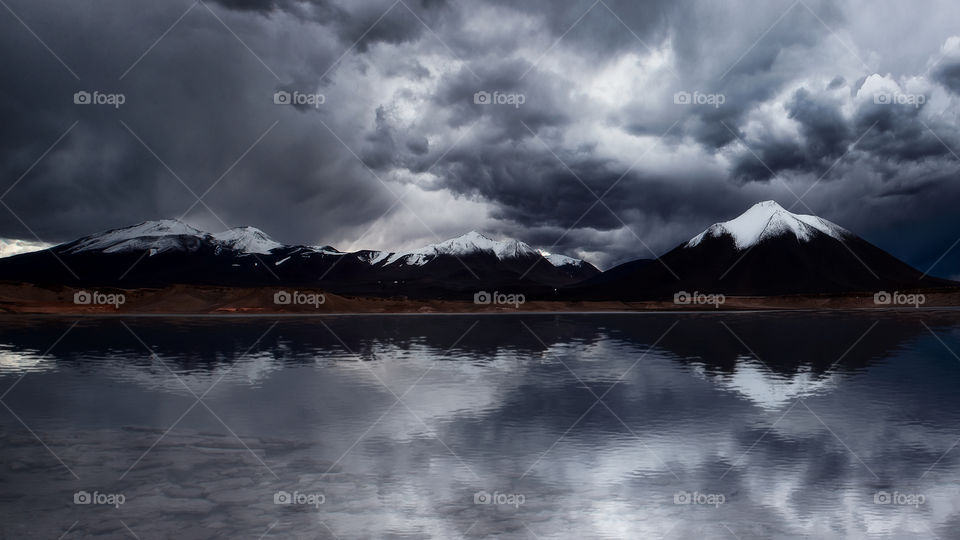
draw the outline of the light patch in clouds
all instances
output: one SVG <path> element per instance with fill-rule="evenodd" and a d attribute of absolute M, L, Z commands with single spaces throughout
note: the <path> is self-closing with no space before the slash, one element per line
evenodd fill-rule
<path fill-rule="evenodd" d="M 42 242 L 14 239 L 0 239 L 0 258 L 7 257 L 24 253 L 28 253 L 38 251 L 52 247 L 52 244 Z"/>

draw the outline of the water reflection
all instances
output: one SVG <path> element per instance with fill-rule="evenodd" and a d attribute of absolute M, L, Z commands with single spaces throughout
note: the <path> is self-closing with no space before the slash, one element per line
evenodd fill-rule
<path fill-rule="evenodd" d="M 3 460 L 0 476 L 4 536 L 60 536 L 75 520 L 74 537 L 124 535 L 122 521 L 140 536 L 173 537 L 178 527 L 195 527 L 197 535 L 301 537 L 359 538 L 380 537 L 652 538 L 883 537 L 948 537 L 957 520 L 958 462 L 952 449 L 958 437 L 960 363 L 944 345 L 960 349 L 958 315 L 951 313 L 757 314 L 558 315 L 485 317 L 359 317 L 264 319 L 83 319 L 64 336 L 73 321 L 51 318 L 5 320 L 0 328 L 0 379 L 9 411 L 0 410 Z M 128 503 L 111 509 L 72 504 L 72 493 L 83 488 L 125 493 Z M 279 490 L 325 494 L 319 509 L 273 504 Z M 905 505 L 903 495 L 922 494 L 923 504 Z M 494 496 L 494 504 L 474 503 L 478 492 Z M 893 505 L 874 502 L 889 492 Z"/>

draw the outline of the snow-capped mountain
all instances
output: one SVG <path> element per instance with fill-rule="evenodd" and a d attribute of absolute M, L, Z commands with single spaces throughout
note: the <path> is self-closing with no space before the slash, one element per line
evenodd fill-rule
<path fill-rule="evenodd" d="M 553 266 L 558 267 L 566 266 L 583 267 L 588 264 L 581 260 L 536 249 L 521 241 L 511 239 L 505 240 L 494 240 L 483 234 L 475 231 L 471 231 L 461 236 L 413 250 L 397 252 L 371 252 L 371 264 L 382 263 L 388 265 L 398 263 L 413 266 L 422 266 L 439 257 L 467 257 L 479 255 L 491 255 L 501 261 L 516 259 L 543 258 Z"/>
<path fill-rule="evenodd" d="M 478 291 L 521 292 L 533 299 L 647 300 L 668 299 L 680 291 L 734 295 L 771 295 L 880 292 L 937 287 L 956 287 L 956 283 L 927 276 L 838 225 L 816 216 L 791 213 L 775 202 L 765 201 L 752 206 L 739 216 L 713 225 L 656 260 L 635 260 L 602 273 L 585 261 L 540 250 L 514 239 L 497 240 L 475 231 L 414 250 L 341 252 L 330 246 L 283 245 L 255 227 L 240 227 L 217 233 L 206 232 L 176 220 L 152 221 L 99 233 L 44 250 L 0 259 L 0 280 L 59 285 L 118 287 L 162 287 L 174 284 L 257 287 L 314 287 L 345 295 L 469 300 Z M 57 256 L 54 263 L 47 250 Z"/>
<path fill-rule="evenodd" d="M 201 243 L 207 243 L 219 248 L 234 251 L 240 254 L 268 254 L 274 249 L 281 248 L 282 244 L 274 241 L 257 228 L 247 226 L 234 228 L 220 233 L 212 234 L 197 229 L 178 220 L 167 219 L 155 221 L 149 221 L 123 228 L 115 229 L 85 237 L 66 245 L 65 252 L 73 254 L 88 252 L 119 253 L 149 251 L 150 255 L 170 251 L 195 251 Z"/>
<path fill-rule="evenodd" d="M 461 257 L 484 253 L 490 253 L 500 260 L 533 256 L 538 256 L 539 252 L 527 244 L 516 240 L 497 241 L 475 231 L 470 231 L 464 235 L 435 244 L 431 244 L 415 250 L 390 254 L 386 259 L 386 264 L 390 264 L 400 261 L 408 265 L 422 266 L 431 260 L 439 256 L 445 255 Z"/>
<path fill-rule="evenodd" d="M 716 223 L 686 243 L 687 248 L 697 247 L 705 238 L 730 236 L 738 250 L 750 249 L 765 240 L 788 234 L 803 242 L 809 241 L 820 233 L 839 240 L 851 235 L 849 231 L 831 222 L 816 216 L 795 214 L 788 211 L 774 201 L 765 201 L 756 204 L 738 217 L 726 222 Z"/>
<path fill-rule="evenodd" d="M 65 251 L 72 254 L 98 251 L 106 253 L 140 252 L 149 250 L 152 255 L 172 250 L 193 250 L 202 242 L 241 254 L 269 255 L 273 251 L 289 247 L 274 240 L 261 230 L 250 226 L 237 227 L 218 233 L 204 232 L 180 221 L 168 220 L 150 221 L 89 236 L 65 245 Z M 545 252 L 518 240 L 494 240 L 476 231 L 471 231 L 461 236 L 413 250 L 396 252 L 363 250 L 355 253 L 362 254 L 361 258 L 372 265 L 400 263 L 411 266 L 422 266 L 439 257 L 447 256 L 462 257 L 484 254 L 492 255 L 501 261 L 531 257 L 542 257 L 555 266 L 581 266 L 587 263 L 581 260 Z M 317 247 L 307 246 L 297 246 L 302 251 L 306 250 L 328 255 L 346 255 L 330 246 Z"/>
<path fill-rule="evenodd" d="M 516 240 L 495 240 L 474 231 L 458 237 L 410 251 L 359 251 L 345 254 L 330 246 L 283 245 L 255 227 L 239 227 L 216 233 L 206 232 L 177 220 L 158 220 L 106 231 L 50 248 L 65 265 L 50 265 L 50 258 L 35 254 L 12 258 L 0 264 L 0 279 L 48 283 L 76 283 L 95 285 L 108 286 L 162 286 L 175 283 L 252 286 L 277 284 L 324 287 L 352 294 L 418 295 L 446 290 L 479 290 L 498 287 L 520 289 L 540 287 L 546 290 L 574 283 L 598 274 L 599 270 L 584 261 L 556 255 L 545 255 L 529 245 Z"/>
<path fill-rule="evenodd" d="M 954 283 L 927 276 L 840 226 L 818 216 L 793 214 L 772 200 L 756 204 L 731 220 L 717 223 L 655 260 L 635 261 L 613 268 L 582 284 L 574 295 L 611 299 L 664 299 L 680 292 L 722 293 L 728 295 L 768 295 L 871 292 L 950 286 Z"/>
<path fill-rule="evenodd" d="M 434 277 L 460 281 L 467 286 L 483 280 L 482 274 L 500 274 L 498 279 L 507 282 L 529 278 L 546 285 L 559 286 L 571 284 L 599 274 L 599 270 L 584 261 L 560 255 L 551 255 L 520 241 L 511 239 L 496 240 L 476 231 L 471 231 L 461 236 L 413 250 L 394 252 L 375 251 L 362 253 L 362 258 L 371 265 L 399 279 L 408 279 L 424 270 Z"/>
<path fill-rule="evenodd" d="M 262 231 L 254 227 L 245 226 L 234 228 L 220 233 L 212 234 L 213 238 L 225 246 L 242 253 L 253 254 L 260 254 L 265 255 L 276 249 L 282 248 L 283 245 L 273 240 Z"/>

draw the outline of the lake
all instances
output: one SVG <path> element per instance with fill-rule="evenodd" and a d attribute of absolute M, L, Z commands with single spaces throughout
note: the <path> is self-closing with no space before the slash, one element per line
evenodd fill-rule
<path fill-rule="evenodd" d="M 4 538 L 719 538 L 951 538 L 960 526 L 960 357 L 960 312 L 906 311 L 898 312 L 665 313 L 424 316 L 33 318 L 0 318 L 0 532 Z"/>

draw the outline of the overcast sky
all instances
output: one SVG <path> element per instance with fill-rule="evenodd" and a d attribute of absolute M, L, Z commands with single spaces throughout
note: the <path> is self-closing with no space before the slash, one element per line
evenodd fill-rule
<path fill-rule="evenodd" d="M 639 1 L 247 0 L 138 2 L 106 0 L 96 2 L 3 0 L 0 12 L 0 190 L 0 236 L 54 242 L 151 219 L 176 218 L 214 232 L 237 225 L 255 225 L 283 243 L 330 244 L 342 249 L 418 247 L 474 229 L 589 260 L 602 267 L 662 253 L 716 222 L 730 219 L 760 200 L 775 199 L 787 208 L 828 218 L 922 269 L 960 278 L 960 233 L 960 121 L 960 11 L 952 0 L 896 1 Z"/>

